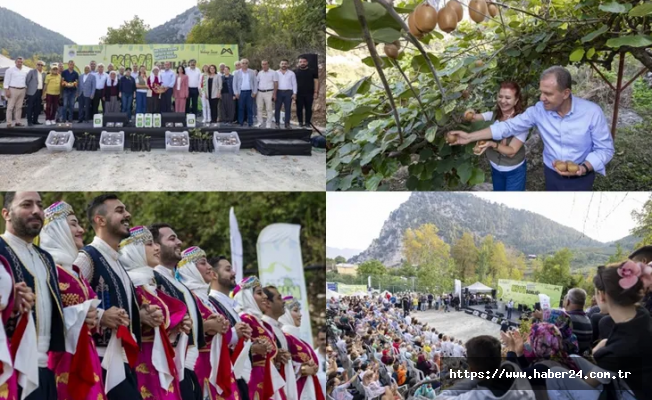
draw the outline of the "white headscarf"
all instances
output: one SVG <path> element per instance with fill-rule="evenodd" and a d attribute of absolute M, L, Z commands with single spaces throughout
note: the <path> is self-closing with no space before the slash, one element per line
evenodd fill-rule
<path fill-rule="evenodd" d="M 210 284 L 206 282 L 197 268 L 196 262 L 202 258 L 206 258 L 205 252 L 197 246 L 194 246 L 187 249 L 182 252 L 182 259 L 179 263 L 177 269 L 179 280 L 201 299 L 208 308 L 211 305 L 208 294 Z"/>
<path fill-rule="evenodd" d="M 42 249 L 50 254 L 54 258 L 55 263 L 70 271 L 78 254 L 78 249 L 75 243 L 70 227 L 67 220 L 67 216 L 74 213 L 73 208 L 62 200 L 53 204 L 45 210 L 45 223 L 39 237 L 39 244 Z"/>
<path fill-rule="evenodd" d="M 298 339 L 301 339 L 300 327 L 296 326 L 294 319 L 291 314 L 291 311 L 297 307 L 300 309 L 300 305 L 299 301 L 290 296 L 282 298 L 285 302 L 285 311 L 284 315 L 279 318 L 279 322 L 283 325 L 282 330 L 286 333 L 290 334 Z"/>
<path fill-rule="evenodd" d="M 150 291 L 156 293 L 156 287 L 154 275 L 154 268 L 147 265 L 147 259 L 145 247 L 145 243 L 154 240 L 151 233 L 146 227 L 138 226 L 130 229 L 130 237 L 124 240 L 120 244 L 120 252 L 119 261 L 124 266 L 135 287 L 144 286 Z"/>
<path fill-rule="evenodd" d="M 234 290 L 234 299 L 236 302 L 235 311 L 240 314 L 244 313 L 252 315 L 262 320 L 263 314 L 258 305 L 254 297 L 253 292 L 255 287 L 260 285 L 259 281 L 255 276 L 251 276 L 244 279 Z"/>

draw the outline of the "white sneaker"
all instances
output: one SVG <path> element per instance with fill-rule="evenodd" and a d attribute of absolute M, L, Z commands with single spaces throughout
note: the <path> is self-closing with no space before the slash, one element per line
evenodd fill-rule
<path fill-rule="evenodd" d="M 46 127 L 47 126 L 51 125 L 50 120 L 46 120 L 45 123 Z"/>

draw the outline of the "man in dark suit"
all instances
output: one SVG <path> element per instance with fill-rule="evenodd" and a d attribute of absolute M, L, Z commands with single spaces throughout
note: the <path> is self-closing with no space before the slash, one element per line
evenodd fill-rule
<path fill-rule="evenodd" d="M 96 90 L 96 78 L 91 72 L 90 66 L 86 65 L 84 69 L 84 73 L 79 78 L 79 83 L 77 89 L 77 93 L 79 108 L 78 119 L 78 123 L 81 123 L 85 121 L 91 121 L 93 117 L 91 113 L 91 103 L 94 97 Z"/>
<path fill-rule="evenodd" d="M 38 61 L 36 69 L 32 69 L 27 75 L 26 80 L 26 84 L 27 88 L 26 93 L 28 97 L 27 106 L 27 113 L 26 117 L 28 126 L 41 125 L 38 121 L 38 117 L 42 111 L 42 98 L 46 73 L 43 71 L 44 61 Z"/>

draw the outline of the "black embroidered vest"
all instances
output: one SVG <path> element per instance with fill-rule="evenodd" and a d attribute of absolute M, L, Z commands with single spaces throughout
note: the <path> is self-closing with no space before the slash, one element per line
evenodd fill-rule
<path fill-rule="evenodd" d="M 154 271 L 155 281 L 156 279 L 157 290 L 161 290 L 165 294 L 175 298 L 183 302 L 189 310 L 190 305 L 186 304 L 185 296 L 181 290 L 180 290 L 166 278 L 156 271 Z M 197 348 L 204 348 L 206 345 L 203 329 L 203 323 L 200 310 L 196 302 L 192 305 L 194 305 L 198 317 L 197 326 L 193 325 L 193 331 L 196 331 L 198 339 L 198 343 Z M 194 335 L 190 335 L 189 338 L 188 345 L 192 346 L 195 345 L 194 340 Z M 173 345 L 176 347 L 176 340 Z"/>
<path fill-rule="evenodd" d="M 50 254 L 46 252 L 34 245 L 33 247 L 46 267 L 48 276 L 48 284 L 52 306 L 51 334 L 49 351 L 61 352 L 65 351 L 65 330 L 63 316 L 63 307 L 59 290 L 58 277 L 55 264 Z M 35 277 L 22 262 L 14 251 L 6 241 L 0 237 L 0 255 L 7 259 L 12 271 L 15 283 L 24 282 L 31 288 L 33 292 L 37 295 Z M 18 316 L 9 319 L 6 328 L 7 335 L 10 339 L 15 329 L 18 318 Z M 32 309 L 33 318 L 38 327 L 39 322 L 36 310 L 36 305 Z"/>
<path fill-rule="evenodd" d="M 96 293 L 100 302 L 98 308 L 107 310 L 114 306 L 127 310 L 129 306 L 127 294 L 120 278 L 112 269 L 108 262 L 96 248 L 88 244 L 80 251 L 90 259 L 92 266 L 92 275 L 89 284 Z M 131 331 L 136 337 L 138 344 L 141 345 L 141 328 L 137 296 L 133 284 L 130 282 L 128 290 L 132 290 L 131 322 L 129 327 Z M 94 332 L 93 336 L 96 346 L 101 347 L 107 347 L 112 334 L 112 329 L 104 328 L 102 334 Z"/>

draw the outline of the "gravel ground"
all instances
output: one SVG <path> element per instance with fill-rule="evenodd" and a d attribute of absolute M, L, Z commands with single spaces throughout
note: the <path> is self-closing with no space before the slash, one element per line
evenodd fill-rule
<path fill-rule="evenodd" d="M 87 152 L 75 151 L 68 153 L 51 153 L 45 148 L 36 153 L 24 155 L 0 155 L 0 190 L 79 191 L 235 191 L 325 191 L 325 152 L 313 149 L 313 156 L 278 156 L 272 157 L 264 156 L 252 149 L 242 150 L 236 155 L 220 155 L 204 153 L 171 154 L 163 150 L 153 150 L 149 153 L 132 152 L 114 153 Z"/>
<path fill-rule="evenodd" d="M 419 321 L 426 322 L 432 327 L 436 328 L 438 332 L 454 337 L 456 340 L 461 339 L 464 343 L 473 337 L 481 335 L 489 335 L 500 339 L 500 325 L 491 322 L 475 316 L 467 314 L 462 311 L 458 312 L 454 311 L 445 314 L 442 310 L 437 311 L 431 310 L 430 311 L 411 313 L 411 316 Z"/>

